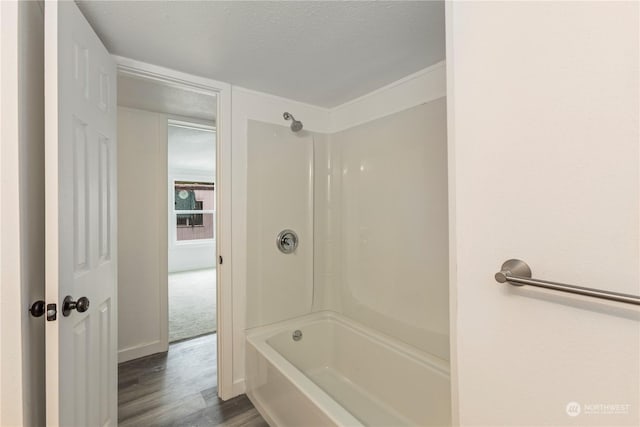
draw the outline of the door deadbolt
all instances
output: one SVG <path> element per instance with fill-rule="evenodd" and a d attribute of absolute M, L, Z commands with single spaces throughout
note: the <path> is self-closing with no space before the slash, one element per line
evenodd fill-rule
<path fill-rule="evenodd" d="M 89 299 L 86 297 L 80 297 L 77 301 L 73 301 L 73 298 L 70 296 L 66 296 L 63 302 L 63 306 L 62 311 L 63 316 L 68 317 L 74 309 L 81 313 L 86 311 L 89 309 L 90 303 Z"/>

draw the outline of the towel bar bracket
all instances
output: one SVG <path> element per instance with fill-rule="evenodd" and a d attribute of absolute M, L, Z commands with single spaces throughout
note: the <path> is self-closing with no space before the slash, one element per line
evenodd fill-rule
<path fill-rule="evenodd" d="M 528 278 L 532 278 L 532 272 L 529 266 L 524 261 L 517 259 L 510 259 L 503 263 L 501 269 L 495 276 L 496 281 L 500 283 L 504 283 L 509 281 L 509 276 L 516 276 Z M 524 284 L 516 283 L 510 283 L 517 286 L 524 286 Z"/>

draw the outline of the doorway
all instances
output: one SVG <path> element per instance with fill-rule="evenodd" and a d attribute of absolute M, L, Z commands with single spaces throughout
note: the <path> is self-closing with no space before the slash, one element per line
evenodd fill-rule
<path fill-rule="evenodd" d="M 223 405 L 217 398 L 220 359 L 218 355 L 216 277 L 219 273 L 216 264 L 218 188 L 217 170 L 218 134 L 217 118 L 219 94 L 213 91 L 190 87 L 170 79 L 159 79 L 157 74 L 129 72 L 129 67 L 120 65 L 118 81 L 118 143 L 119 299 L 119 349 L 118 418 L 122 424 L 137 425 L 169 421 L 166 415 L 185 417 Z M 154 405 L 147 396 L 170 393 L 171 397 L 164 406 Z M 167 405 L 177 407 L 169 411 Z"/>
<path fill-rule="evenodd" d="M 215 126 L 198 124 L 191 122 L 169 120 L 167 136 L 168 191 L 168 299 L 169 343 L 195 338 L 216 332 L 216 236 L 215 175 L 216 137 Z"/>

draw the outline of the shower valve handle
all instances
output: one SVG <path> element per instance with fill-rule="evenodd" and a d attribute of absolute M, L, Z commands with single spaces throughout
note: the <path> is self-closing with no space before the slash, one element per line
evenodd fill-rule
<path fill-rule="evenodd" d="M 280 232 L 276 239 L 276 244 L 278 248 L 282 253 L 289 254 L 294 252 L 298 245 L 298 237 L 296 233 L 292 230 L 287 229 Z"/>

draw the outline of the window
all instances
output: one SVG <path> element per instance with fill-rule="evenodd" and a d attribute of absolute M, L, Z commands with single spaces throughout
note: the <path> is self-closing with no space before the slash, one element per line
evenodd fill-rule
<path fill-rule="evenodd" d="M 174 211 L 176 215 L 176 241 L 185 241 L 209 239 L 213 239 L 215 231 L 215 223 L 214 219 L 215 211 L 215 206 L 214 183 L 204 182 L 180 181 L 175 181 L 174 186 Z"/>

